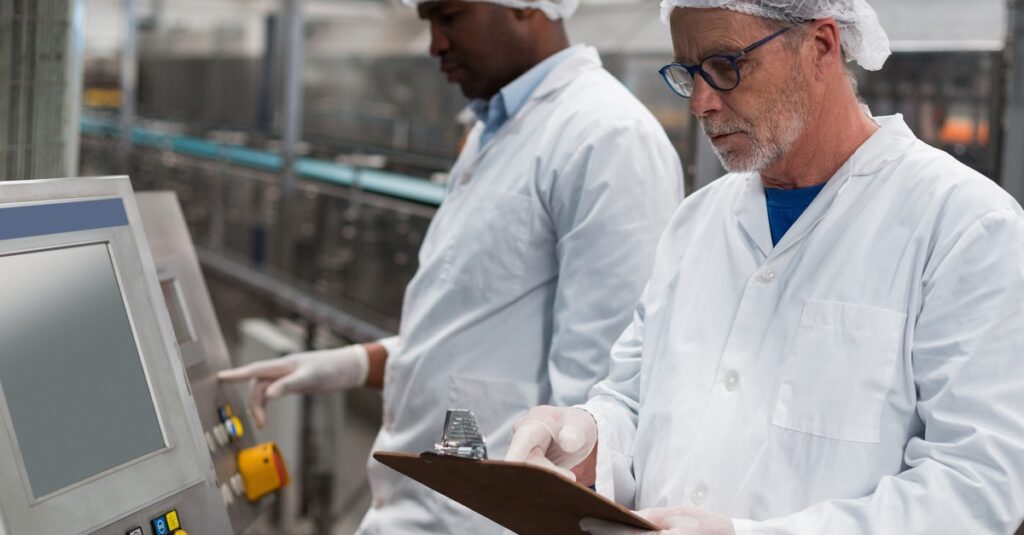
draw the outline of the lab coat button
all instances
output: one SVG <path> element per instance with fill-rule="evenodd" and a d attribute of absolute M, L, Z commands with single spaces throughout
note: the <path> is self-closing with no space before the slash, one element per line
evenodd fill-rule
<path fill-rule="evenodd" d="M 691 493 L 691 500 L 693 504 L 699 506 L 705 503 L 708 496 L 709 490 L 706 484 L 702 483 L 698 483 L 694 488 Z"/>
<path fill-rule="evenodd" d="M 773 269 L 769 267 L 762 270 L 757 274 L 757 278 L 760 282 L 764 283 L 768 283 L 773 281 L 776 277 L 775 273 Z"/>
<path fill-rule="evenodd" d="M 727 391 L 732 392 L 738 389 L 740 380 L 740 374 L 735 370 L 729 370 L 725 375 L 723 380 L 724 386 Z"/>

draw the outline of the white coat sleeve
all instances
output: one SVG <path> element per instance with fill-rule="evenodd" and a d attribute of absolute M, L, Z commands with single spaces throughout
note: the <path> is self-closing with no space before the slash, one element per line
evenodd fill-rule
<path fill-rule="evenodd" d="M 378 341 L 385 349 L 389 357 L 394 355 L 400 351 L 402 346 L 402 339 L 398 334 L 387 338 L 381 339 Z"/>
<path fill-rule="evenodd" d="M 639 399 L 646 291 L 635 311 L 633 320 L 612 348 L 610 368 L 608 377 L 593 387 L 588 402 L 579 406 L 593 415 L 598 425 L 598 436 L 596 478 L 595 487 L 598 493 L 629 508 L 634 508 L 636 484 L 632 466 L 632 442 L 636 431 Z"/>
<path fill-rule="evenodd" d="M 1024 378 L 1021 363 L 1024 353 L 1024 222 L 1017 208 L 989 213 L 962 233 L 950 248 L 934 257 L 925 271 L 922 284 L 922 302 L 912 340 L 912 365 L 918 396 L 918 414 L 925 426 L 923 436 L 911 439 L 905 448 L 905 472 L 883 478 L 873 493 L 860 499 L 826 501 L 789 516 L 758 522 L 734 520 L 737 534 L 795 535 L 809 533 L 849 534 L 1014 533 L 1024 515 Z"/>
<path fill-rule="evenodd" d="M 665 135 L 655 123 L 629 118 L 602 124 L 585 135 L 582 143 L 574 140 L 571 152 L 554 174 L 548 200 L 548 209 L 555 230 L 558 271 L 553 307 L 553 326 L 547 364 L 551 393 L 548 403 L 559 406 L 569 406 L 584 402 L 590 387 L 608 374 L 609 349 L 629 321 L 630 315 L 651 272 L 656 243 L 683 196 L 683 179 L 679 157 Z"/>

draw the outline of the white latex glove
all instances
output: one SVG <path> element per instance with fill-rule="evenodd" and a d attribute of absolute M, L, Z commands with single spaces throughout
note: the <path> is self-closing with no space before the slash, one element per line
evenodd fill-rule
<path fill-rule="evenodd" d="M 362 345 L 356 344 L 341 348 L 297 353 L 279 358 L 266 360 L 217 373 L 217 379 L 221 381 L 250 381 L 250 406 L 256 424 L 262 428 L 265 424 L 265 406 L 267 401 L 295 393 L 310 393 L 351 388 L 365 384 L 369 370 L 369 360 L 367 351 Z"/>
<path fill-rule="evenodd" d="M 553 470 L 573 480 L 576 479 L 571 469 L 587 458 L 597 443 L 598 428 L 593 416 L 581 409 L 546 406 L 539 406 L 533 408 L 523 417 L 514 424 L 513 433 L 505 459 L 507 461 L 530 463 Z"/>
<path fill-rule="evenodd" d="M 593 518 L 586 518 L 580 521 L 580 529 L 592 535 L 735 535 L 732 521 L 724 516 L 709 512 L 697 507 L 672 507 L 668 508 L 653 508 L 640 511 L 636 513 L 658 527 L 661 531 L 649 531 L 625 526 Z"/>

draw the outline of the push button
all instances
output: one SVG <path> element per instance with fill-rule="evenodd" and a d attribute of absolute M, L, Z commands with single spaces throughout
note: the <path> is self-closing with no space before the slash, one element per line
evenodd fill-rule
<path fill-rule="evenodd" d="M 181 527 L 179 522 L 178 515 L 176 510 L 172 510 L 166 514 L 165 517 L 168 529 L 173 532 Z"/>
<path fill-rule="evenodd" d="M 182 535 L 184 532 L 181 528 L 179 517 L 176 509 L 172 509 L 160 517 L 151 520 L 151 524 L 153 529 L 154 535 Z M 134 532 L 130 532 L 129 535 L 134 535 Z M 139 529 L 139 535 L 141 535 L 141 529 Z"/>
<path fill-rule="evenodd" d="M 152 520 L 151 522 L 154 534 L 157 535 L 170 535 L 170 531 L 167 524 L 166 518 L 163 516 Z"/>
<path fill-rule="evenodd" d="M 244 428 L 242 422 L 238 417 L 232 416 L 227 419 L 224 423 L 224 427 L 230 439 L 235 440 L 241 439 L 244 435 Z"/>
<path fill-rule="evenodd" d="M 217 445 L 225 447 L 230 443 L 230 436 L 226 428 L 223 423 L 221 423 L 214 426 L 210 431 Z"/>
<path fill-rule="evenodd" d="M 275 491 L 287 485 L 289 481 L 289 476 L 282 456 L 274 443 L 270 442 L 242 450 L 238 454 L 236 463 L 239 471 L 238 478 L 232 477 L 231 482 L 236 491 L 243 491 L 249 501 L 255 502 L 265 495 Z"/>
<path fill-rule="evenodd" d="M 126 533 L 126 535 L 143 535 L 143 531 L 141 527 L 135 527 Z"/>
<path fill-rule="evenodd" d="M 225 404 L 225 405 L 218 408 L 218 415 L 221 422 L 225 422 L 230 418 L 234 416 L 234 413 L 230 403 Z"/>

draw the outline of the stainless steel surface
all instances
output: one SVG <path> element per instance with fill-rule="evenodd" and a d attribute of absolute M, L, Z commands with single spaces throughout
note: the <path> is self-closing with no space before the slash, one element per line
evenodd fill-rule
<path fill-rule="evenodd" d="M 0 0 L 0 180 L 70 176 L 77 169 L 78 109 L 80 105 L 78 95 L 81 79 L 81 12 L 78 0 Z"/>
<path fill-rule="evenodd" d="M 121 167 L 116 172 L 123 173 L 129 173 L 132 134 L 136 113 L 138 65 L 137 31 L 138 27 L 138 0 L 123 0 L 123 16 L 122 20 L 123 36 L 123 43 L 120 56 L 120 128 L 121 133 L 120 158 Z"/>
<path fill-rule="evenodd" d="M 280 177 L 280 197 L 277 203 L 277 211 L 279 215 L 278 225 L 288 231 L 279 233 L 275 251 L 276 265 L 286 272 L 291 271 L 294 247 L 291 229 L 295 223 L 294 204 L 297 189 L 295 165 L 298 157 L 297 146 L 302 137 L 303 93 L 303 64 L 305 42 L 304 31 L 303 0 L 283 0 L 282 18 L 284 22 L 284 57 L 283 72 L 284 80 L 281 154 L 283 158 L 283 171 Z"/>
<path fill-rule="evenodd" d="M 415 273 L 419 247 L 435 208 L 365 192 L 361 195 L 351 188 L 303 180 L 299 180 L 294 227 L 295 259 L 293 272 L 285 273 L 267 266 L 267 248 L 274 234 L 286 230 L 275 224 L 274 207 L 279 190 L 275 174 L 138 146 L 133 157 L 134 185 L 139 190 L 175 190 L 205 267 L 247 289 L 259 286 L 273 290 L 260 292 L 291 311 L 290 302 L 301 306 L 294 307 L 313 321 L 323 321 L 354 341 L 366 341 L 379 334 L 397 332 L 405 286 Z M 88 135 L 83 137 L 83 173 L 102 173 L 116 166 L 116 140 Z M 228 264 L 204 257 L 203 250 L 228 260 Z"/>
<path fill-rule="evenodd" d="M 0 255 L 29 254 L 35 251 L 90 244 L 107 244 L 130 321 L 156 411 L 168 447 L 85 480 L 37 502 L 27 488 L 28 479 L 18 455 L 18 444 L 8 407 L 0 402 L 0 500 L 3 524 L 10 533 L 125 533 L 137 518 L 154 518 L 166 511 L 158 509 L 172 502 L 178 509 L 187 528 L 211 534 L 228 534 L 231 528 L 218 491 L 213 470 L 181 362 L 175 355 L 172 325 L 162 309 L 159 286 L 127 177 L 99 179 L 75 179 L 0 183 L 0 206 L 53 203 L 73 199 L 122 199 L 129 225 L 14 238 L 0 241 Z M 93 381 L 81 384 L 79 388 L 116 396 L 119 385 Z M 80 289 L 71 284 L 64 293 L 72 302 Z M 39 407 L 41 419 L 61 407 Z M 131 431 L 118 437 L 132 441 Z M 80 315 L 81 321 L 89 321 L 88 315 Z M 51 281 L 56 285 L 73 281 Z M 46 324 L 45 313 L 38 321 Z M 131 422 L 119 422 L 130 429 Z"/>
<path fill-rule="evenodd" d="M 249 415 L 245 385 L 218 383 L 215 374 L 233 366 L 213 307 L 177 196 L 172 192 L 143 192 L 136 196 L 143 224 L 161 283 L 172 292 L 164 292 L 166 305 L 171 314 L 173 325 L 175 313 L 179 315 L 180 328 L 192 336 L 178 336 L 178 348 L 185 365 L 195 404 L 204 430 L 209 431 L 220 424 L 218 409 L 230 403 L 235 415 L 241 419 L 245 433 L 239 440 L 210 452 L 219 484 L 227 483 L 237 471 L 236 457 L 239 451 L 262 442 L 265 437 L 255 425 Z M 275 501 L 271 496 L 253 504 L 240 497 L 226 507 L 236 534 L 242 532 Z"/>
<path fill-rule="evenodd" d="M 63 126 L 64 136 L 66 140 L 64 169 L 55 176 L 73 176 L 77 174 L 79 158 L 79 132 L 78 125 L 81 119 L 82 106 L 81 102 L 84 76 L 85 38 L 85 0 L 70 0 L 70 8 L 71 12 L 67 31 L 68 47 L 65 70 L 67 93 L 64 105 L 66 116 Z"/>
<path fill-rule="evenodd" d="M 475 459 L 487 459 L 487 452 L 485 440 L 479 429 L 472 411 L 460 409 L 448 409 L 446 413 L 443 434 L 441 441 L 435 444 L 433 452 L 437 454 Z"/>
<path fill-rule="evenodd" d="M 1007 75 L 1007 93 L 1005 114 L 998 126 L 1005 130 L 1004 147 L 1002 165 L 1002 186 L 1020 202 L 1024 203 L 1024 150 L 1020 150 L 1024 145 L 1024 0 L 1012 0 L 1011 4 L 1010 32 L 1011 42 L 1006 53 L 1006 63 L 1009 67 Z"/>
<path fill-rule="evenodd" d="M 259 60 L 241 57 L 169 57 L 145 55 L 140 58 L 138 85 L 138 114 L 144 116 L 186 120 L 210 128 L 237 128 L 249 130 L 260 130 L 257 118 L 259 101 L 257 89 L 260 85 L 261 67 Z"/>
<path fill-rule="evenodd" d="M 232 279 L 252 292 L 270 300 L 282 307 L 307 320 L 330 329 L 353 340 L 372 341 L 391 336 L 395 333 L 388 331 L 333 306 L 313 293 L 305 292 L 273 275 L 253 269 L 240 262 L 207 250 L 198 250 L 198 254 L 203 264 L 210 271 Z"/>

